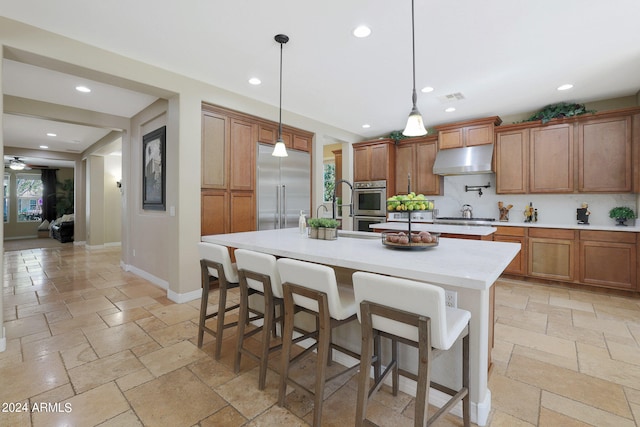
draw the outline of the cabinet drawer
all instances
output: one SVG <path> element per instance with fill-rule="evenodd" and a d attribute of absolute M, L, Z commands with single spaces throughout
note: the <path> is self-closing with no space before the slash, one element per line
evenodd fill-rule
<path fill-rule="evenodd" d="M 495 235 L 512 236 L 525 236 L 525 228 L 523 227 L 516 227 L 500 226 L 496 226 L 497 230 L 495 234 Z"/>
<path fill-rule="evenodd" d="M 590 231 L 580 231 L 580 240 L 591 241 L 613 242 L 616 243 L 629 243 L 633 244 L 636 243 L 636 233 L 630 232 L 602 231 Z"/>
<path fill-rule="evenodd" d="M 528 234 L 529 232 L 529 237 L 540 238 L 563 239 L 575 239 L 575 230 L 559 229 L 537 228 L 530 228 Z"/>

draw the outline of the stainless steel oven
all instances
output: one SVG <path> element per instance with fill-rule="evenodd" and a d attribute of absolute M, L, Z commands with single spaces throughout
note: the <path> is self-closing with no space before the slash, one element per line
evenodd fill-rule
<path fill-rule="evenodd" d="M 386 180 L 382 180 L 378 181 L 354 182 L 354 198 L 353 202 L 354 206 L 354 215 L 359 216 L 377 216 L 386 217 Z"/>
<path fill-rule="evenodd" d="M 374 231 L 369 227 L 369 225 L 382 223 L 386 222 L 386 218 L 378 216 L 354 216 L 353 221 L 353 231 L 361 231 L 370 232 Z"/>

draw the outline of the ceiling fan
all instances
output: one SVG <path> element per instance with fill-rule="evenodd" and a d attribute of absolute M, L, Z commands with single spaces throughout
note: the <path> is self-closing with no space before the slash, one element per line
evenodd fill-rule
<path fill-rule="evenodd" d="M 14 158 L 10 160 L 8 165 L 10 169 L 19 171 L 22 170 L 28 170 L 32 169 L 17 156 L 14 157 Z"/>

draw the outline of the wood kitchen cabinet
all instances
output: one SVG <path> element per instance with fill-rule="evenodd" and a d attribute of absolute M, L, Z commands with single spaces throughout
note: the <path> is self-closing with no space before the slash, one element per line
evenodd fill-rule
<path fill-rule="evenodd" d="M 227 166 L 229 159 L 229 149 L 228 145 L 229 135 L 228 118 L 224 115 L 209 111 L 202 111 L 202 130 L 201 183 L 201 188 L 218 189 L 225 189 L 228 183 Z"/>
<path fill-rule="evenodd" d="M 537 127 L 530 130 L 529 193 L 570 193 L 574 191 L 574 147 L 573 128 L 572 124 L 558 124 L 541 127 Z"/>
<path fill-rule="evenodd" d="M 530 228 L 528 231 L 528 276 L 547 279 L 552 279 L 571 282 L 575 280 L 576 262 L 576 231 L 565 229 Z"/>
<path fill-rule="evenodd" d="M 496 131 L 495 155 L 496 175 L 496 194 L 526 194 L 529 190 L 529 128 L 504 131 Z"/>
<path fill-rule="evenodd" d="M 411 175 L 411 190 L 417 194 L 432 195 L 442 195 L 444 186 L 443 181 L 443 177 L 433 173 L 433 166 L 437 152 L 437 136 L 413 138 L 400 141 L 396 148 L 396 185 L 394 194 L 406 194 L 408 191 L 408 176 Z"/>
<path fill-rule="evenodd" d="M 632 117 L 624 116 L 577 122 L 578 138 L 578 191 L 583 192 L 630 192 L 632 188 Z"/>
<path fill-rule="evenodd" d="M 637 283 L 637 233 L 633 233 L 609 231 L 580 231 L 579 239 L 580 265 L 579 279 L 581 283 L 603 287 L 630 290 L 638 290 Z"/>
<path fill-rule="evenodd" d="M 313 135 L 312 133 L 282 125 L 282 138 L 287 148 L 296 150 L 309 152 L 311 151 Z M 278 124 L 276 123 L 258 121 L 258 142 L 269 144 L 275 144 L 278 136 Z"/>
<path fill-rule="evenodd" d="M 461 122 L 453 123 L 435 127 L 438 132 L 438 139 L 439 149 L 443 149 L 458 148 L 479 145 L 490 144 L 494 143 L 494 129 L 503 121 L 497 116 Z"/>
<path fill-rule="evenodd" d="M 527 242 L 527 230 L 523 227 L 498 226 L 496 231 L 493 236 L 493 241 L 519 243 L 521 248 L 520 251 L 507 267 L 503 273 L 521 276 L 525 276 L 527 273 L 527 255 L 528 251 Z"/>
<path fill-rule="evenodd" d="M 354 182 L 366 181 L 387 180 L 387 189 L 395 189 L 395 144 L 393 140 L 389 139 L 380 139 L 382 140 L 367 141 L 353 144 L 354 166 Z"/>

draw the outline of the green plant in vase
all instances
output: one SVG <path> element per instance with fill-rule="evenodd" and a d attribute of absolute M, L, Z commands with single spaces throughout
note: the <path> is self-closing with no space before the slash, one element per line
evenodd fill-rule
<path fill-rule="evenodd" d="M 623 226 L 627 225 L 624 223 L 629 219 L 635 219 L 636 215 L 632 208 L 626 207 L 613 207 L 609 212 L 609 218 L 613 218 L 617 221 L 617 225 Z"/>

